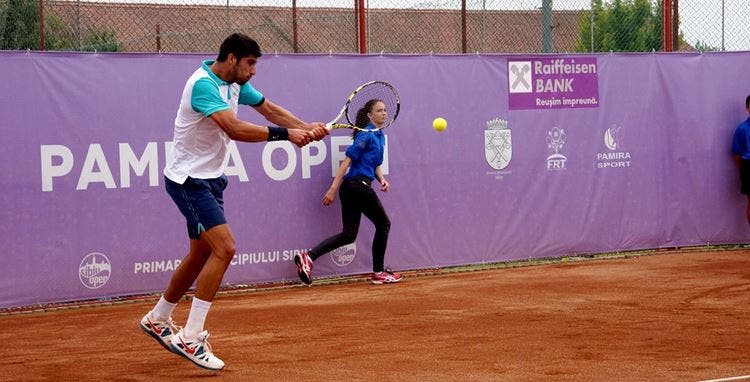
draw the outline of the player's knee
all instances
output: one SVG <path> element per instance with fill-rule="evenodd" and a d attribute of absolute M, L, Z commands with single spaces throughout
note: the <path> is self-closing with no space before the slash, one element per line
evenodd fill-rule
<path fill-rule="evenodd" d="M 229 243 L 225 243 L 214 250 L 214 254 L 220 258 L 226 261 L 230 261 L 234 256 L 236 252 L 236 248 L 235 243 L 231 242 Z"/>
<path fill-rule="evenodd" d="M 342 239 L 345 243 L 345 245 L 353 243 L 356 239 L 356 232 L 354 231 L 348 231 L 346 230 L 342 232 Z"/>
<path fill-rule="evenodd" d="M 389 219 L 387 218 L 385 218 L 383 222 L 382 222 L 378 225 L 377 230 L 382 232 L 386 234 L 389 233 L 391 227 L 391 223 Z"/>

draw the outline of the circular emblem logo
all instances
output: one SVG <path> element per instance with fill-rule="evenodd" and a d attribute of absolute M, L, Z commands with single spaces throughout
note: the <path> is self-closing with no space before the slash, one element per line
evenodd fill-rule
<path fill-rule="evenodd" d="M 330 252 L 331 258 L 335 264 L 342 267 L 347 265 L 351 263 L 354 259 L 356 255 L 356 243 L 352 243 L 338 248 Z"/>
<path fill-rule="evenodd" d="M 81 282 L 86 288 L 93 289 L 98 289 L 107 283 L 110 277 L 111 271 L 111 264 L 108 258 L 103 253 L 93 252 L 84 257 L 79 266 L 79 278 Z"/>

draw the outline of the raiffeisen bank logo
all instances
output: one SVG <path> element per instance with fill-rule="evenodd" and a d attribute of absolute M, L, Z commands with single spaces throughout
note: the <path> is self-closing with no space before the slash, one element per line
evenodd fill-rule
<path fill-rule="evenodd" d="M 596 167 L 600 169 L 625 168 L 631 166 L 631 155 L 629 151 L 622 150 L 621 143 L 621 131 L 622 127 L 615 124 L 612 124 L 604 133 L 603 139 L 604 145 L 608 151 L 596 153 L 597 161 Z"/>
<path fill-rule="evenodd" d="M 81 262 L 79 266 L 79 279 L 84 286 L 89 289 L 97 289 L 105 285 L 109 280 L 111 273 L 111 264 L 108 258 L 103 253 L 93 252 L 86 255 Z"/>
<path fill-rule="evenodd" d="M 531 93 L 532 91 L 531 61 L 508 61 L 509 87 L 509 93 Z"/>
<path fill-rule="evenodd" d="M 356 243 L 352 243 L 338 248 L 330 252 L 331 260 L 337 265 L 341 267 L 346 266 L 352 262 L 356 256 L 357 248 Z"/>
<path fill-rule="evenodd" d="M 566 134 L 564 130 L 558 127 L 553 127 L 547 134 L 546 138 L 547 146 L 551 150 L 552 154 L 546 158 L 546 167 L 548 171 L 565 170 L 567 159 L 561 152 L 562 149 L 565 143 Z"/>
<path fill-rule="evenodd" d="M 533 109 L 538 110 L 566 108 L 599 108 L 598 79 L 598 66 L 597 57 L 575 56 L 542 56 L 509 58 L 507 62 L 507 72 L 508 104 L 509 110 L 524 110 Z"/>
<path fill-rule="evenodd" d="M 500 118 L 496 118 L 486 122 L 487 129 L 484 132 L 485 154 L 485 158 L 488 164 L 495 170 L 502 170 L 508 166 L 512 157 L 512 141 L 511 130 L 508 126 L 508 121 Z"/>

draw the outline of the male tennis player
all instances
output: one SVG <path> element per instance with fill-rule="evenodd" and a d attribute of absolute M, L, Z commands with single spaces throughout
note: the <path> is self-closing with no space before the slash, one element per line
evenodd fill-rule
<path fill-rule="evenodd" d="M 248 83 L 256 71 L 256 64 L 262 53 L 256 41 L 242 34 L 232 34 L 223 41 L 216 61 L 204 61 L 188 80 L 184 88 L 174 127 L 174 146 L 167 158 L 164 174 L 167 191 L 186 219 L 189 239 L 189 251 L 176 271 L 159 301 L 140 321 L 140 327 L 166 348 L 188 359 L 200 367 L 215 370 L 224 368 L 224 362 L 214 355 L 208 342 L 209 333 L 204 330 L 205 319 L 226 270 L 235 253 L 235 239 L 225 219 L 223 204 L 223 192 L 228 183 L 224 172 L 228 157 L 227 147 L 231 140 L 250 142 L 288 140 L 301 147 L 326 135 L 327 131 L 322 123 L 305 123 L 290 112 L 268 100 Z M 180 329 L 174 323 L 171 316 L 176 304 L 196 281 L 196 288 L 186 326 Z M 285 127 L 269 127 L 256 125 L 237 119 L 238 104 L 251 106 L 273 124 Z"/>
<path fill-rule="evenodd" d="M 732 150 L 734 159 L 738 166 L 740 174 L 741 187 L 740 188 L 741 193 L 747 196 L 746 218 L 750 225 L 750 117 L 737 126 L 734 133 Z M 750 115 L 750 95 L 748 95 L 745 101 L 746 110 Z"/>

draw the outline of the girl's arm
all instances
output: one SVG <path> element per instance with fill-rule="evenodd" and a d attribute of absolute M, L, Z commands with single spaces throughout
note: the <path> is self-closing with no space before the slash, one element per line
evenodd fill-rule
<path fill-rule="evenodd" d="M 324 196 L 323 201 L 323 205 L 326 206 L 330 205 L 335 199 L 336 193 L 342 182 L 343 178 L 347 171 L 351 163 L 351 159 L 347 156 L 342 162 L 338 170 L 331 185 L 328 190 Z"/>

